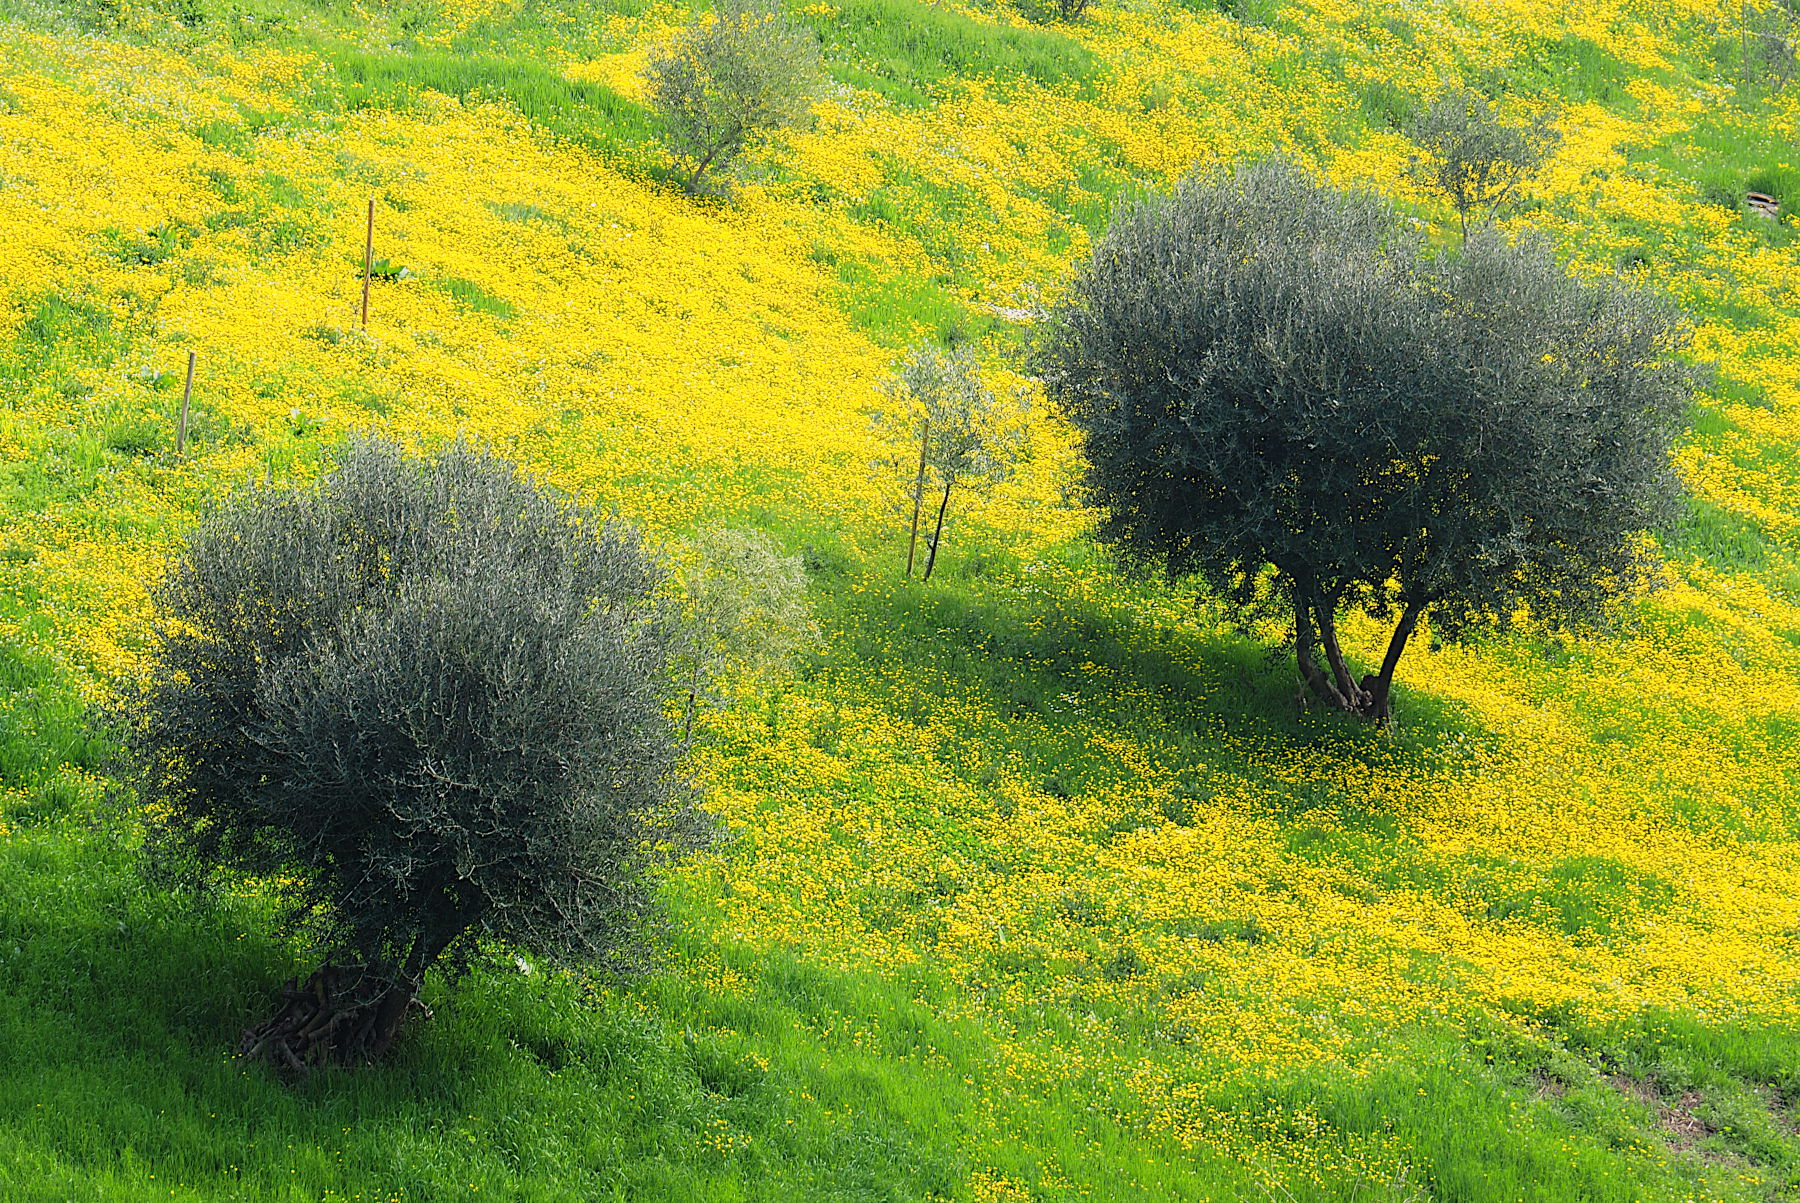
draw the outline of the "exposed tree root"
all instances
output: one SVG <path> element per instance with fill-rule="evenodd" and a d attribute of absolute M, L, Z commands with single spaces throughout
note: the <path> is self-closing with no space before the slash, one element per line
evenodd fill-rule
<path fill-rule="evenodd" d="M 263 1058 L 282 1069 L 304 1077 L 310 1068 L 325 1065 L 353 1065 L 374 1063 L 384 1057 L 410 1013 L 416 1008 L 428 1019 L 432 1013 L 417 998 L 417 982 L 397 980 L 361 965 L 341 966 L 326 964 L 300 985 L 292 979 L 283 986 L 281 1007 L 272 1018 L 242 1033 L 238 1054 L 248 1058 Z"/>

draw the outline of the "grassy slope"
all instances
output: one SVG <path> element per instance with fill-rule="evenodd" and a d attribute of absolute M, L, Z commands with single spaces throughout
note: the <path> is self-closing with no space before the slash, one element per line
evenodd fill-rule
<path fill-rule="evenodd" d="M 1745 187 L 1792 190 L 1793 101 L 1731 94 L 1733 40 L 1703 12 L 1589 13 L 1578 30 L 1527 7 L 1419 13 L 1245 4 L 1233 12 L 1100 9 L 1079 29 L 1047 29 L 899 0 L 811 8 L 845 91 L 726 208 L 693 206 L 660 187 L 652 120 L 633 99 L 633 64 L 679 13 L 632 7 L 393 5 L 364 23 L 348 5 L 35 6 L 11 0 L 0 96 L 0 285 L 12 304 L 1 363 L 7 700 L 0 727 L 0 1193 L 9 1198 L 1104 1198 L 1489 1199 L 1786 1198 L 1800 1186 L 1796 827 L 1800 614 L 1794 552 L 1792 228 L 1755 225 L 1717 203 Z M 1683 448 L 1694 512 L 1670 533 L 1671 583 L 1609 638 L 1564 646 L 1518 640 L 1409 658 L 1402 729 L 1387 739 L 1293 712 L 1288 674 L 1198 599 L 1118 578 L 1079 537 L 1065 435 L 1045 421 L 1030 471 L 956 524 L 942 579 L 926 590 L 893 582 L 894 528 L 859 417 L 892 348 L 921 335 L 983 337 L 997 356 L 1023 336 L 993 311 L 1051 288 L 1122 189 L 1161 182 L 1193 160 L 1282 145 L 1344 178 L 1375 181 L 1428 221 L 1442 218 L 1400 175 L 1408 147 L 1389 130 L 1431 78 L 1460 75 L 1564 106 L 1568 148 L 1519 214 L 1594 268 L 1638 262 L 1693 309 L 1722 376 Z M 111 806 L 83 709 L 132 658 L 146 575 L 197 504 L 247 476 L 306 473 L 338 431 L 368 425 L 427 440 L 468 428 L 671 536 L 711 517 L 770 526 L 808 557 L 829 639 L 795 683 L 716 716 L 703 769 L 737 841 L 669 883 L 676 928 L 668 971 L 628 986 L 519 966 L 500 949 L 388 1068 L 286 1088 L 225 1054 L 280 979 L 306 966 L 253 892 L 195 905 L 138 880 L 131 819 Z M 354 323 L 361 204 L 377 195 L 384 253 L 414 277 L 378 288 L 370 336 Z M 203 356 L 194 457 L 169 454 L 185 347 Z"/>

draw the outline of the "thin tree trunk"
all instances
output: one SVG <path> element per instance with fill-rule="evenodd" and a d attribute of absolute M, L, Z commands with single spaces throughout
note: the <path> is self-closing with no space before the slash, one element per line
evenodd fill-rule
<path fill-rule="evenodd" d="M 366 331 L 368 323 L 370 288 L 372 273 L 372 244 L 375 213 L 375 197 L 370 197 L 368 204 L 363 281 L 362 282 L 361 323 L 362 329 Z"/>
<path fill-rule="evenodd" d="M 1335 627 L 1334 608 L 1315 597 L 1314 606 L 1326 656 L 1339 692 L 1350 708 L 1359 708 L 1362 701 L 1362 692 L 1351 676 L 1341 651 Z"/>
<path fill-rule="evenodd" d="M 920 459 L 915 481 L 914 504 L 912 516 L 906 574 L 910 578 L 913 570 L 922 504 L 922 495 L 929 442 L 930 421 L 928 417 L 923 424 Z"/>
<path fill-rule="evenodd" d="M 177 457 L 183 456 L 185 452 L 190 414 L 191 397 L 195 373 L 197 353 L 191 348 L 188 352 L 186 376 L 180 412 L 176 449 Z"/>
<path fill-rule="evenodd" d="M 720 153 L 737 142 L 743 132 L 741 124 L 733 127 L 732 131 L 713 146 L 700 161 L 683 186 L 684 192 L 691 195 L 700 178 Z"/>
<path fill-rule="evenodd" d="M 1312 615 L 1312 599 L 1310 593 L 1296 582 L 1294 597 L 1296 636 L 1296 658 L 1306 686 L 1321 699 L 1341 709 L 1348 709 L 1346 700 L 1330 679 L 1319 667 L 1314 658 L 1315 636 Z"/>
<path fill-rule="evenodd" d="M 1365 706 L 1365 714 L 1384 725 L 1391 720 L 1391 688 L 1395 672 L 1409 639 L 1416 629 L 1422 608 L 1418 603 L 1408 603 L 1390 640 L 1379 675 L 1373 678 L 1364 678 L 1368 697 Z"/>
<path fill-rule="evenodd" d="M 929 549 L 927 562 L 922 579 L 928 582 L 933 571 L 939 548 L 944 521 L 953 483 L 951 479 L 946 479 L 943 496 L 937 516 L 936 525 Z"/>

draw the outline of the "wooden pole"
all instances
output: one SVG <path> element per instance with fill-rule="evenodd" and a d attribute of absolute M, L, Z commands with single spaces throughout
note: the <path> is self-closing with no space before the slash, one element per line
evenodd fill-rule
<path fill-rule="evenodd" d="M 191 397 L 197 356 L 195 350 L 189 349 L 186 376 L 179 420 L 176 452 L 178 457 L 184 456 L 188 429 Z"/>
<path fill-rule="evenodd" d="M 368 203 L 363 282 L 362 287 L 361 323 L 363 330 L 367 330 L 368 320 L 371 274 L 372 270 L 372 247 L 375 212 L 375 199 L 371 197 Z"/>
<path fill-rule="evenodd" d="M 928 417 L 924 421 L 922 434 L 920 459 L 915 484 L 914 501 L 906 574 L 909 578 L 913 572 L 922 502 L 922 494 L 929 441 L 930 421 Z"/>

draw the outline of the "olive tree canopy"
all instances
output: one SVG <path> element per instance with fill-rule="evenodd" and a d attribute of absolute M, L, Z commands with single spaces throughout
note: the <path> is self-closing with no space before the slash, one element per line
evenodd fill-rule
<path fill-rule="evenodd" d="M 1679 495 L 1669 453 L 1691 389 L 1691 372 L 1674 360 L 1686 328 L 1661 301 L 1620 279 L 1575 280 L 1539 241 L 1474 230 L 1460 253 L 1432 258 L 1380 198 L 1322 186 L 1292 164 L 1277 161 L 1188 178 L 1173 192 L 1122 207 L 1054 314 L 1038 360 L 1048 393 L 1072 419 L 1085 444 L 1088 492 L 1102 512 L 1102 535 L 1131 555 L 1204 580 L 1245 607 L 1277 606 L 1291 617 L 1300 672 L 1315 694 L 1343 709 L 1385 720 L 1395 668 L 1418 623 L 1452 639 L 1474 625 L 1506 625 L 1523 611 L 1546 625 L 1580 621 L 1648 578 L 1656 559 L 1642 533 L 1660 524 Z M 1396 624 L 1379 670 L 1356 680 L 1337 641 L 1337 616 L 1358 605 Z"/>
<path fill-rule="evenodd" d="M 155 596 L 159 618 L 144 680 L 121 706 L 123 745 L 156 841 L 175 864 L 201 879 L 221 871 L 259 876 L 318 926 L 330 963 L 268 1023 L 246 1034 L 246 1048 L 296 1068 L 310 1060 L 372 1060 L 388 1048 L 429 969 L 447 954 L 459 961 L 483 935 L 543 953 L 617 964 L 629 959 L 653 907 L 646 870 L 657 857 L 692 846 L 706 831 L 680 773 L 669 713 L 671 628 L 657 592 L 663 573 L 631 529 L 537 486 L 500 458 L 462 445 L 421 460 L 379 441 L 353 442 L 316 486 L 251 490 L 206 517 L 179 551 Z"/>
<path fill-rule="evenodd" d="M 643 73 L 652 105 L 662 119 L 668 148 L 686 175 L 682 187 L 691 194 L 700 190 L 708 172 L 723 169 L 775 130 L 804 123 L 827 76 L 814 33 L 784 15 L 774 0 L 720 0 L 712 17 L 688 26 L 653 53 Z"/>

